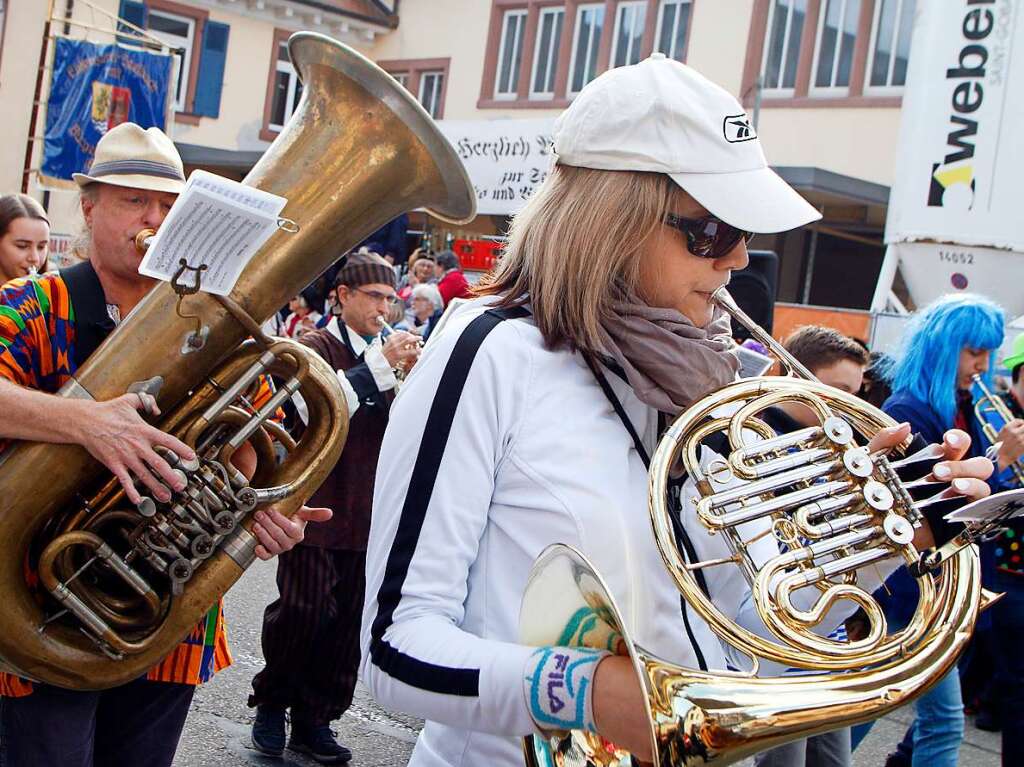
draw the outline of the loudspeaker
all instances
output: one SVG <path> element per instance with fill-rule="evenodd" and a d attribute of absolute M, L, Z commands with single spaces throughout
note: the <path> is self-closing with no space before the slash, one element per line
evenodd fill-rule
<path fill-rule="evenodd" d="M 774 309 L 777 293 L 779 259 L 775 251 L 753 250 L 748 252 L 749 264 L 745 269 L 733 272 L 727 289 L 735 301 L 755 322 L 770 334 L 772 330 Z M 733 338 L 744 340 L 750 337 L 749 332 L 733 320 L 732 325 Z"/>

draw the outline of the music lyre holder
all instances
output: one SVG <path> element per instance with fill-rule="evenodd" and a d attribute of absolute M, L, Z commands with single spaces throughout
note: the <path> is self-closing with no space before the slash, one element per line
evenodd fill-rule
<path fill-rule="evenodd" d="M 965 523 L 964 530 L 942 545 L 922 552 L 919 560 L 910 567 L 911 572 L 916 576 L 928 571 L 936 571 L 942 563 L 966 546 L 991 540 L 1000 535 L 1005 529 L 1007 524 L 1024 516 L 1024 490 L 1019 489 L 997 493 L 975 501 L 946 516 L 949 521 Z"/>
<path fill-rule="evenodd" d="M 202 286 L 202 273 L 208 269 L 208 264 L 201 264 L 195 267 L 189 265 L 186 259 L 180 258 L 178 268 L 170 282 L 172 288 L 179 297 L 175 309 L 177 315 L 183 319 L 191 319 L 195 321 L 195 330 L 186 337 L 182 352 L 195 351 L 203 348 L 210 329 L 204 325 L 200 316 L 196 314 L 187 314 L 182 311 L 183 300 L 186 296 L 198 293 Z M 191 275 L 191 285 L 182 281 L 186 275 Z"/>

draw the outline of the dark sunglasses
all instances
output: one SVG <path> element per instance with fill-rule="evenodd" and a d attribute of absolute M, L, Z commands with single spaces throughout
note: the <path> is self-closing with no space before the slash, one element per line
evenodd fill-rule
<path fill-rule="evenodd" d="M 671 213 L 666 215 L 664 223 L 685 235 L 689 252 L 698 257 L 714 259 L 728 254 L 742 238 L 749 243 L 753 236 L 753 232 L 747 232 L 734 227 L 713 216 L 709 216 L 697 219 L 684 218 Z"/>

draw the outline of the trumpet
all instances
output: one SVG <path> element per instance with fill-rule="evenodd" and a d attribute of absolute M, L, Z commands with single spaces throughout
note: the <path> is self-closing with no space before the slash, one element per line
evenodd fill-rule
<path fill-rule="evenodd" d="M 397 331 L 392 325 L 388 323 L 383 315 L 379 315 L 376 319 L 388 336 L 394 334 L 399 331 Z M 410 371 L 402 365 L 398 365 L 393 368 L 397 380 L 401 384 Z M 418 337 L 415 344 L 421 351 L 425 343 L 422 337 Z M 413 344 L 408 345 L 411 348 Z"/>
<path fill-rule="evenodd" d="M 979 374 L 971 377 L 974 384 L 982 394 L 974 403 L 974 412 L 985 437 L 993 448 L 997 445 L 999 432 L 986 416 L 992 414 L 997 414 L 1005 425 L 1015 419 L 1008 407 L 999 395 L 992 392 L 985 384 Z M 1024 460 L 1019 458 L 1010 465 L 1013 472 L 1017 486 L 1024 487 Z"/>

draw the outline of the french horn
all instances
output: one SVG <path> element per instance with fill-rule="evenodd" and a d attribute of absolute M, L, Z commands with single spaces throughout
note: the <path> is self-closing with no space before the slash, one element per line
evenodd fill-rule
<path fill-rule="evenodd" d="M 335 372 L 316 354 L 295 342 L 264 337 L 258 326 L 349 249 L 402 212 L 422 206 L 445 221 L 464 222 L 475 215 L 475 194 L 459 158 L 422 107 L 390 76 L 352 49 L 322 35 L 298 32 L 289 39 L 289 55 L 305 88 L 294 115 L 243 182 L 288 199 L 283 214 L 296 224 L 275 233 L 249 262 L 229 297 L 180 293 L 167 283 L 158 284 L 78 371 L 58 396 L 101 401 L 132 391 L 149 392 L 165 415 L 153 424 L 192 445 L 199 457 L 190 463 L 167 456 L 188 486 L 165 505 L 148 496 L 136 507 L 129 503 L 116 480 L 79 446 L 15 443 L 0 459 L 0 598 L 5 615 L 0 640 L 0 669 L 69 689 L 104 689 L 136 679 L 164 658 L 254 560 L 253 512 L 271 507 L 291 516 L 318 487 L 337 461 L 347 432 L 347 412 Z M 277 407 L 300 391 L 310 411 L 309 427 L 297 444 L 272 420 Z M 248 441 L 260 458 L 251 481 L 232 466 L 231 454 Z M 251 390 L 263 373 L 283 381 L 269 402 L 254 407 Z M 41 591 L 26 584 L 26 565 L 38 570 Z M 279 464 L 275 457 L 275 440 L 289 452 Z"/>
<path fill-rule="evenodd" d="M 996 597 L 981 589 L 978 550 L 970 544 L 983 532 L 976 527 L 939 550 L 919 551 L 913 544 L 924 506 L 948 499 L 944 491 L 920 501 L 911 496 L 931 484 L 927 477 L 904 483 L 896 473 L 911 464 L 935 462 L 942 454 L 937 445 L 901 458 L 904 449 L 871 453 L 863 442 L 883 427 L 897 425 L 888 415 L 852 395 L 821 384 L 772 337 L 756 326 L 722 288 L 711 298 L 773 352 L 790 374 L 740 380 L 713 392 L 689 407 L 668 427 L 652 458 L 649 477 L 649 515 L 663 563 L 688 604 L 724 643 L 750 660 L 746 672 L 706 671 L 679 666 L 652 654 L 631 636 L 607 584 L 582 553 L 561 543 L 547 548 L 535 563 L 521 604 L 520 640 L 532 646 L 558 645 L 570 634 L 579 645 L 608 649 L 631 659 L 648 704 L 651 749 L 656 767 L 691 767 L 730 764 L 788 741 L 873 719 L 916 698 L 952 669 L 971 635 L 980 608 Z M 628 753 L 593 732 L 573 731 L 528 736 L 523 743 L 529 767 L 623 767 L 636 763 Z M 889 632 L 882 609 L 857 576 L 865 569 L 893 557 L 903 562 L 917 578 L 919 601 L 907 627 Z M 677 541 L 678 515 L 667 500 L 670 477 L 680 464 L 695 482 L 699 496 L 688 513 L 723 544 L 723 556 L 696 562 Z M 724 614 L 701 585 L 701 572 L 715 567 L 739 567 L 763 626 L 757 632 Z M 798 402 L 816 414 L 816 425 L 778 435 L 759 416 L 766 408 L 786 402 Z M 858 638 L 823 635 L 822 624 L 830 610 L 843 604 L 861 610 L 866 628 Z M 762 660 L 807 673 L 757 677 Z M 701 448 L 715 437 L 729 449 L 703 466 Z M 755 558 L 751 551 L 764 536 L 775 539 L 774 556 Z M 1017 512 L 1022 504 L 1018 494 L 1004 504 L 1006 516 Z M 587 632 L 566 632 L 570 616 L 572 625 L 587 621 Z"/>

